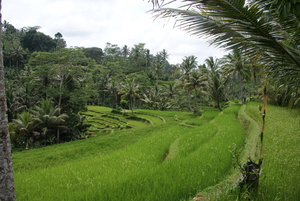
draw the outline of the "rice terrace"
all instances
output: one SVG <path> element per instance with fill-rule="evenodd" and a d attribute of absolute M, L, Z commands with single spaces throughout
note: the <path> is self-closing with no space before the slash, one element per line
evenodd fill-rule
<path fill-rule="evenodd" d="M 77 1 L 63 0 L 25 1 L 0 1 L 0 188 L 0 201 L 238 201 L 300 201 L 300 11 L 300 0 L 287 1 L 269 0 L 181 0 L 141 0 L 133 2 L 121 0 L 107 1 Z M 203 38 L 215 49 L 206 48 L 198 37 Z M 41 23 L 43 29 L 36 24 L 27 27 L 25 23 Z M 164 27 L 153 26 L 153 19 Z M 165 23 L 174 23 L 171 31 Z M 41 30 L 52 32 L 48 36 Z M 119 44 L 110 43 L 106 40 L 113 40 Z"/>
<path fill-rule="evenodd" d="M 200 117 L 196 117 L 188 112 L 138 110 L 132 115 L 148 121 L 132 120 L 123 114 L 113 113 L 111 109 L 103 107 L 89 106 L 89 110 L 85 114 L 90 116 L 91 128 L 99 128 L 99 132 L 94 137 L 79 141 L 71 142 L 23 152 L 15 152 L 13 156 L 17 196 L 19 200 L 144 200 L 192 200 L 198 194 L 203 194 L 203 200 L 237 200 L 235 192 L 221 190 L 236 181 L 238 173 L 233 167 L 232 159 L 229 149 L 233 144 L 238 148 L 243 148 L 243 157 L 250 153 L 255 156 L 257 150 L 252 148 L 257 146 L 255 138 L 259 116 L 256 102 L 250 102 L 246 105 L 232 104 L 223 111 L 209 109 Z M 270 105 L 268 115 L 276 120 L 268 125 L 267 129 L 265 149 L 267 162 L 264 166 L 265 176 L 260 185 L 259 197 L 255 200 L 275 200 L 279 197 L 283 200 L 296 200 L 300 199 L 298 178 L 299 162 L 299 115 L 292 111 Z M 103 131 L 109 127 L 110 131 Z M 224 193 L 216 193 L 220 190 Z"/>

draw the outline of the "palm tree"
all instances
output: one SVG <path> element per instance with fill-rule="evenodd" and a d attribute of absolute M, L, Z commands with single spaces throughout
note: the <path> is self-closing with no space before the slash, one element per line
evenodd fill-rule
<path fill-rule="evenodd" d="M 156 86 L 149 88 L 147 91 L 146 89 L 144 95 L 143 93 L 143 98 L 140 99 L 147 104 L 150 110 L 151 109 L 155 110 L 159 109 L 160 96 L 162 95 L 162 90 L 157 86 L 159 85 L 154 85 Z"/>
<path fill-rule="evenodd" d="M 124 58 L 127 58 L 129 56 L 130 52 L 129 47 L 128 49 L 127 45 L 124 45 L 122 49 L 122 54 Z"/>
<path fill-rule="evenodd" d="M 259 168 L 263 160 L 262 147 L 262 142 L 264 131 L 265 118 L 267 99 L 266 91 L 267 81 L 271 79 L 281 84 L 286 85 L 289 89 L 288 97 L 293 97 L 293 105 L 297 104 L 300 97 L 300 75 L 299 71 L 300 67 L 300 53 L 299 49 L 300 39 L 300 32 L 299 25 L 300 21 L 299 8 L 299 1 L 288 1 L 266 0 L 249 1 L 243 0 L 220 0 L 216 1 L 202 0 L 184 0 L 187 6 L 183 9 L 163 8 L 163 4 L 171 5 L 163 1 L 151 0 L 154 6 L 159 6 L 153 10 L 157 17 L 170 18 L 176 18 L 176 25 L 182 29 L 192 34 L 199 36 L 208 36 L 211 43 L 218 47 L 224 48 L 228 50 L 233 50 L 239 48 L 244 49 L 248 57 L 252 60 L 256 57 L 258 50 L 262 53 L 263 59 L 262 66 L 264 73 L 262 96 L 263 96 L 263 128 L 261 134 L 261 149 L 259 163 Z M 217 73 L 214 73 L 216 79 L 212 79 L 219 82 L 221 78 Z M 176 0 L 168 1 L 175 2 Z M 257 185 L 252 186 L 257 187 Z"/>
<path fill-rule="evenodd" d="M 156 76 L 156 85 L 158 85 L 158 80 L 161 75 L 162 75 L 164 66 L 164 59 L 161 54 L 158 53 L 155 57 L 154 66 L 153 64 L 154 68 L 154 72 Z"/>
<path fill-rule="evenodd" d="M 116 108 L 117 104 L 118 96 L 118 92 L 120 88 L 120 83 L 115 80 L 111 80 L 107 83 L 106 87 L 111 96 L 111 102 L 110 100 L 111 106 L 112 108 Z"/>
<path fill-rule="evenodd" d="M 20 97 L 20 93 L 18 93 L 21 87 L 19 85 L 17 88 L 17 84 L 13 82 L 6 80 L 5 79 L 5 84 L 6 88 L 5 92 L 6 96 L 7 112 L 8 121 L 11 122 L 12 120 L 12 119 L 16 118 L 17 114 L 17 111 L 21 109 L 27 107 L 24 105 L 22 105 L 22 98 Z"/>
<path fill-rule="evenodd" d="M 29 149 L 32 145 L 34 135 L 38 133 L 35 130 L 37 126 L 37 124 L 39 123 L 35 122 L 33 115 L 27 111 L 25 111 L 20 114 L 18 114 L 18 118 L 13 120 L 13 123 L 15 127 L 15 130 L 21 134 L 25 139 L 26 143 L 26 149 Z"/>
<path fill-rule="evenodd" d="M 193 69 L 197 67 L 197 60 L 196 62 L 197 57 L 196 57 L 192 55 L 193 56 L 189 56 L 184 58 L 180 67 L 183 71 L 184 76 L 185 76 L 189 75 L 192 70 Z"/>
<path fill-rule="evenodd" d="M 1 12 L 2 4 L 2 0 L 0 0 L 0 28 L 1 26 L 0 33 L 0 106 L 1 104 L 0 111 L 0 116 L 1 120 L 0 129 L 1 134 L 0 139 L 0 171 L 1 169 L 0 176 L 0 200 L 9 200 L 13 201 L 16 200 L 13 171 L 12 164 L 11 149 L 11 145 L 9 133 L 8 128 L 8 124 L 6 112 L 7 111 L 5 90 L 4 81 L 4 71 L 3 60 L 2 37 L 2 16 Z"/>
<path fill-rule="evenodd" d="M 40 101 L 40 106 L 35 106 L 32 112 L 34 115 L 35 119 L 39 124 L 40 129 L 42 133 L 45 137 L 47 141 L 48 134 L 52 132 L 52 133 L 56 131 L 56 137 L 57 143 L 59 143 L 60 135 L 60 130 L 61 125 L 64 121 L 64 119 L 68 117 L 67 116 L 66 114 L 60 114 L 60 108 L 56 107 L 53 107 L 52 103 L 51 103 L 50 99 L 44 99 Z"/>
<path fill-rule="evenodd" d="M 165 92 L 170 99 L 172 99 L 175 97 L 173 96 L 177 94 L 177 88 L 178 86 L 176 82 L 172 82 L 174 83 L 168 83 L 165 90 L 167 92 Z"/>
<path fill-rule="evenodd" d="M 237 75 L 237 78 L 239 82 L 240 91 L 239 98 L 243 99 L 243 79 L 248 80 L 250 79 L 251 75 L 251 66 L 249 62 L 247 61 L 246 57 L 243 56 L 241 51 L 237 49 L 236 49 L 231 53 L 229 54 L 224 56 L 223 60 L 220 62 L 223 64 L 222 67 L 223 73 L 226 77 L 226 75 L 230 75 L 234 76 Z"/>
<path fill-rule="evenodd" d="M 184 58 L 181 65 L 180 66 L 181 70 L 183 71 L 183 75 L 180 79 L 182 82 L 183 87 L 185 84 L 185 82 L 187 82 L 189 78 L 189 76 L 192 70 L 193 69 L 197 67 L 197 60 L 196 62 L 197 57 L 193 56 L 189 56 Z M 188 103 L 190 110 L 192 110 L 190 102 L 191 97 L 190 90 L 188 90 Z"/>
<path fill-rule="evenodd" d="M 122 94 L 121 99 L 122 97 L 122 101 L 123 100 L 128 97 L 130 102 L 129 106 L 132 112 L 133 113 L 135 98 L 136 97 L 140 98 L 140 95 L 137 93 L 139 89 L 139 85 L 136 83 L 135 82 L 134 78 L 130 78 L 132 79 L 124 79 L 126 80 L 122 83 L 122 87 L 119 93 L 120 94 Z"/>
<path fill-rule="evenodd" d="M 198 100 L 197 102 L 198 92 L 199 89 L 202 93 L 206 91 L 207 87 L 207 76 L 206 76 L 197 69 L 198 70 L 193 70 L 189 76 L 188 79 L 185 84 L 185 89 L 186 87 L 189 92 L 195 91 L 194 103 L 194 107 L 193 109 L 194 113 L 198 111 L 197 106 Z M 189 105 L 191 109 L 190 102 L 189 100 Z M 190 100 L 190 98 L 188 99 Z"/>
<path fill-rule="evenodd" d="M 223 92 L 226 81 L 222 76 L 222 74 L 219 65 L 219 60 L 212 57 L 209 57 L 209 58 L 205 60 L 207 67 L 211 70 L 209 71 L 208 72 L 208 88 L 209 94 L 211 98 L 214 102 L 215 107 L 221 110 L 220 102 L 223 97 Z"/>

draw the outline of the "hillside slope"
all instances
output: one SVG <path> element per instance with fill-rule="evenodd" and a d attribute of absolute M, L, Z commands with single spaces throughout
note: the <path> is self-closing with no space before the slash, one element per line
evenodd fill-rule
<path fill-rule="evenodd" d="M 243 147 L 245 134 L 243 127 L 237 122 L 237 115 L 240 105 L 234 105 L 220 112 L 213 110 L 206 113 L 201 117 L 196 117 L 189 113 L 161 111 L 144 111 L 140 110 L 137 112 L 152 113 L 148 118 L 157 118 L 156 124 L 121 130 L 117 129 L 111 134 L 99 134 L 98 136 L 83 140 L 13 154 L 17 195 L 19 200 L 101 200 L 105 201 L 110 200 L 179 200 L 191 198 L 199 191 L 222 181 L 232 170 L 231 157 L 227 148 L 234 143 L 239 147 Z M 164 118 L 164 122 L 155 115 Z"/>

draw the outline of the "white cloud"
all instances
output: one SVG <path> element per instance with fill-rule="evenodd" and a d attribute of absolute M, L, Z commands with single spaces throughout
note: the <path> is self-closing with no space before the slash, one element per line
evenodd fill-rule
<path fill-rule="evenodd" d="M 6 20 L 17 28 L 21 28 L 25 26 L 41 26 L 44 33 L 53 37 L 55 33 L 60 32 L 63 36 L 69 46 L 79 46 L 90 47 L 94 46 L 104 48 L 107 42 L 121 46 L 126 45 L 132 48 L 135 44 L 142 43 L 146 43 L 146 48 L 150 49 L 152 55 L 165 48 L 170 55 L 169 60 L 172 64 L 180 63 L 185 56 L 195 55 L 198 59 L 199 64 L 204 63 L 204 60 L 210 56 L 220 57 L 226 54 L 221 50 L 210 47 L 206 41 L 190 35 L 178 29 L 173 28 L 174 22 L 168 22 L 162 19 L 158 19 L 154 21 L 153 16 L 146 12 L 153 7 L 147 0 L 70 0 L 32 0 L 28 1 L 20 0 L 11 0 L 9 1 L 4 1 L 2 6 L 3 20 Z"/>

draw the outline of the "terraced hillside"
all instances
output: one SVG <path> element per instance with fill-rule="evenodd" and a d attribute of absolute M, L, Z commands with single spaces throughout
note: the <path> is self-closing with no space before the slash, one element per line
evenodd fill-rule
<path fill-rule="evenodd" d="M 90 123 L 96 126 L 99 125 L 99 133 L 94 137 L 83 140 L 13 154 L 16 187 L 19 200 L 95 200 L 100 201 L 139 200 L 175 201 L 192 199 L 196 193 L 222 181 L 231 174 L 232 166 L 232 159 L 228 151 L 228 147 L 235 143 L 238 148 L 244 146 L 245 136 L 244 128 L 238 123 L 237 116 L 240 106 L 233 105 L 222 112 L 215 110 L 207 110 L 202 117 L 196 117 L 190 112 L 137 110 L 135 114 L 114 114 L 110 108 L 92 107 L 85 114 L 90 115 Z M 115 131 L 109 134 L 105 134 L 101 131 L 107 128 Z M 127 125 L 133 128 L 120 130 L 120 126 Z M 100 126 L 106 124 L 105 128 Z"/>
<path fill-rule="evenodd" d="M 100 132 L 105 132 L 110 133 L 115 130 L 119 130 L 128 129 L 150 125 L 157 125 L 165 123 L 165 119 L 161 116 L 145 112 L 140 112 L 142 111 L 132 113 L 131 111 L 120 111 L 109 109 L 111 108 L 101 107 L 89 106 L 87 112 L 82 112 L 81 114 L 88 116 L 88 122 L 93 126 L 89 129 L 91 133 L 96 134 Z"/>

